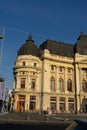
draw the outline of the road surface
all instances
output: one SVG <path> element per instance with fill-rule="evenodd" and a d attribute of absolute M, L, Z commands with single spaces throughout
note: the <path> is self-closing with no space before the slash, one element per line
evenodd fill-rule
<path fill-rule="evenodd" d="M 38 122 L 33 123 L 35 122 L 31 123 L 33 122 L 26 123 L 20 122 L 22 123 L 12 122 L 0 122 L 0 130 L 65 130 L 65 128 L 70 124 L 68 123 L 61 123 L 57 122 L 59 123 L 48 122 L 44 123 L 46 122 L 40 122 L 42 123 Z"/>

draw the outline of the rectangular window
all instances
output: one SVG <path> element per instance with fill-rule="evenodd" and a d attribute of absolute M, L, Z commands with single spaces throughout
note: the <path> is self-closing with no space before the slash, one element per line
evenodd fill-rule
<path fill-rule="evenodd" d="M 60 104 L 60 111 L 64 112 L 65 110 L 65 98 L 61 97 L 60 98 L 59 100 Z"/>
<path fill-rule="evenodd" d="M 33 101 L 37 100 L 36 99 L 36 96 L 30 96 L 30 100 Z"/>
<path fill-rule="evenodd" d="M 68 101 L 68 107 L 69 111 L 74 111 L 74 98 L 69 98 Z"/>
<path fill-rule="evenodd" d="M 36 96 L 30 96 L 30 104 L 29 109 L 31 110 L 35 110 L 36 104 Z"/>
<path fill-rule="evenodd" d="M 54 111 L 55 113 L 56 107 L 56 97 L 50 97 L 50 107 L 53 113 Z"/>
<path fill-rule="evenodd" d="M 71 73 L 71 69 L 72 68 L 68 67 L 68 73 Z"/>
<path fill-rule="evenodd" d="M 82 83 L 82 90 L 83 92 L 87 92 L 87 81 L 85 80 L 83 80 Z"/>
<path fill-rule="evenodd" d="M 86 77 L 87 75 L 87 68 L 82 68 L 81 75 Z"/>
<path fill-rule="evenodd" d="M 51 70 L 55 70 L 55 66 L 53 65 L 51 65 Z"/>
<path fill-rule="evenodd" d="M 38 66 L 36 65 L 38 64 L 34 63 L 34 67 Z"/>
<path fill-rule="evenodd" d="M 25 78 L 21 78 L 21 88 L 25 88 L 25 83 L 26 79 Z"/>
<path fill-rule="evenodd" d="M 59 71 L 62 72 L 63 71 L 63 67 L 61 66 L 59 66 Z"/>
<path fill-rule="evenodd" d="M 22 62 L 22 65 L 25 66 L 27 64 L 24 62 Z"/>
<path fill-rule="evenodd" d="M 25 95 L 19 95 L 19 100 L 21 100 L 25 101 Z"/>
<path fill-rule="evenodd" d="M 32 79 L 31 84 L 31 89 L 35 89 L 36 80 L 34 79 Z"/>
<path fill-rule="evenodd" d="M 15 78 L 15 89 L 17 86 L 17 78 Z"/>
<path fill-rule="evenodd" d="M 86 68 L 82 68 L 82 72 L 85 73 L 87 72 L 87 69 Z"/>

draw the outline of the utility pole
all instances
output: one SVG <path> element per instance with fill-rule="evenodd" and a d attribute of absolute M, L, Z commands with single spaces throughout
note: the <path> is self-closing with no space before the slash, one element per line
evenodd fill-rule
<path fill-rule="evenodd" d="M 4 99 L 4 79 L 0 76 L 1 81 L 0 82 L 0 101 L 1 107 L 0 105 L 1 111 L 2 112 L 4 112 L 4 101 L 3 103 Z M 5 30 L 4 29 L 0 29 L 0 42 L 1 40 L 0 47 L 0 66 L 1 68 L 2 58 L 3 51 L 4 45 L 4 36 Z"/>

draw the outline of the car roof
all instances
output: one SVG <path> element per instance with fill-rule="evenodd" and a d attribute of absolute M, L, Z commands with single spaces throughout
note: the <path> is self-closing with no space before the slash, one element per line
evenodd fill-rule
<path fill-rule="evenodd" d="M 76 123 L 87 125 L 87 119 L 75 119 L 74 121 L 78 122 Z"/>

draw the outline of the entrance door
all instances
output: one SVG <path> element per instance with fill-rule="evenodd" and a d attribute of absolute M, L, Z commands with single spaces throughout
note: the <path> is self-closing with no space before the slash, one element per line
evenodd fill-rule
<path fill-rule="evenodd" d="M 17 106 L 17 111 L 20 112 L 25 112 L 25 101 L 18 101 Z"/>
<path fill-rule="evenodd" d="M 25 112 L 25 95 L 19 95 L 19 101 L 17 103 L 17 111 L 20 112 Z"/>

